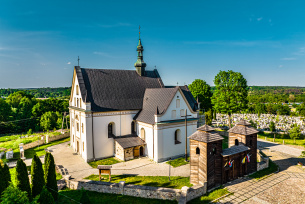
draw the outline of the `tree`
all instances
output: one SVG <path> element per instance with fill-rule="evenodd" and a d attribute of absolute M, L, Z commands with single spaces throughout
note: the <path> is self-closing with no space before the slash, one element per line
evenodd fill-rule
<path fill-rule="evenodd" d="M 16 187 L 22 191 L 26 191 L 29 198 L 31 198 L 31 190 L 26 165 L 23 161 L 24 160 L 18 159 L 16 167 Z"/>
<path fill-rule="evenodd" d="M 272 120 L 269 125 L 269 128 L 271 132 L 274 132 L 275 130 L 275 124 Z"/>
<path fill-rule="evenodd" d="M 301 131 L 299 126 L 298 125 L 294 125 L 289 131 L 290 135 L 290 138 L 293 139 L 299 139 L 301 136 Z"/>
<path fill-rule="evenodd" d="M 2 172 L 0 176 L 0 177 L 4 182 L 4 188 L 7 188 L 9 185 L 11 181 L 11 177 L 8 165 L 6 164 L 5 163 L 2 169 Z M 1 196 L 1 192 L 0 194 Z"/>
<path fill-rule="evenodd" d="M 57 116 L 55 112 L 48 111 L 50 112 L 48 112 L 44 113 L 41 118 L 40 120 L 40 124 L 42 128 L 42 129 L 46 131 L 54 128 L 55 126 L 56 128 Z"/>
<path fill-rule="evenodd" d="M 6 102 L 4 99 L 0 98 L 0 121 L 7 121 L 12 114 L 11 108 L 9 104 L 7 103 Z"/>
<path fill-rule="evenodd" d="M 81 190 L 81 194 L 80 203 L 85 204 L 90 204 L 91 203 L 86 191 L 86 189 L 85 191 L 83 187 Z"/>
<path fill-rule="evenodd" d="M 205 123 L 208 125 L 212 125 L 213 114 L 211 109 L 209 109 L 209 110 L 205 112 Z"/>
<path fill-rule="evenodd" d="M 210 85 L 207 84 L 206 81 L 199 79 L 195 79 L 188 87 L 195 99 L 199 98 L 198 99 L 200 103 L 201 109 L 205 109 L 205 111 L 206 111 L 212 108 L 211 101 L 212 94 Z"/>
<path fill-rule="evenodd" d="M 256 129 L 257 127 L 257 123 L 251 120 L 249 122 L 252 124 L 250 125 Z"/>
<path fill-rule="evenodd" d="M 31 172 L 31 176 L 32 186 L 31 184 L 32 190 L 32 196 L 33 198 L 40 194 L 44 185 L 45 185 L 44 174 L 42 164 L 40 158 L 35 154 L 32 160 Z"/>
<path fill-rule="evenodd" d="M 218 112 L 228 115 L 229 121 L 229 125 L 231 128 L 231 114 L 247 109 L 248 99 L 247 101 L 248 92 L 248 88 L 246 80 L 241 73 L 230 70 L 228 71 L 221 71 L 215 76 L 214 83 L 216 88 L 214 93 L 212 97 L 212 104 L 214 105 L 214 109 Z"/>
<path fill-rule="evenodd" d="M 303 103 L 297 107 L 296 110 L 298 111 L 299 115 L 305 117 L 305 104 Z"/>
<path fill-rule="evenodd" d="M 51 153 L 47 152 L 45 158 L 45 183 L 47 188 L 52 195 L 55 201 L 57 200 L 58 194 L 58 190 L 56 178 L 55 165 L 53 156 Z"/>
<path fill-rule="evenodd" d="M 53 204 L 55 203 L 51 193 L 47 190 L 45 186 L 44 186 L 39 196 L 38 202 L 41 204 Z"/>
<path fill-rule="evenodd" d="M 1 204 L 29 204 L 31 203 L 29 200 L 28 195 L 26 191 L 23 191 L 19 189 L 12 184 L 10 184 L 2 194 L 1 199 Z M 38 203 L 34 201 L 33 201 L 32 203 Z"/>

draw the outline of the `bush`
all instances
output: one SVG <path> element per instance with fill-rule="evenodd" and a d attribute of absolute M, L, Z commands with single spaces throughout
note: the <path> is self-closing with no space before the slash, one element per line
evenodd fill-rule
<path fill-rule="evenodd" d="M 6 164 L 5 164 L 2 170 L 2 172 L 0 176 L 0 177 L 4 182 L 4 188 L 7 188 L 9 185 L 11 181 L 11 177 L 8 165 Z M 1 196 L 1 192 L 0 194 Z"/>
<path fill-rule="evenodd" d="M 45 186 L 44 186 L 39 196 L 38 202 L 41 204 L 53 204 L 55 203 L 51 193 L 47 190 Z"/>
<path fill-rule="evenodd" d="M 31 198 L 31 190 L 26 165 L 21 159 L 18 159 L 16 167 L 16 186 L 19 190 L 27 192 L 28 197 Z"/>
<path fill-rule="evenodd" d="M 29 129 L 27 133 L 28 135 L 32 135 L 33 133 L 32 129 Z"/>
<path fill-rule="evenodd" d="M 269 128 L 271 132 L 274 132 L 275 130 L 275 124 L 272 120 L 269 125 Z"/>
<path fill-rule="evenodd" d="M 55 166 L 54 159 L 51 153 L 47 152 L 45 156 L 45 183 L 47 188 L 52 195 L 55 201 L 57 200 L 58 196 L 58 190 L 56 178 Z"/>
<path fill-rule="evenodd" d="M 291 140 L 292 139 L 299 139 L 301 136 L 301 131 L 299 126 L 295 125 L 296 126 L 292 127 L 293 128 L 289 130 Z"/>
<path fill-rule="evenodd" d="M 32 160 L 31 170 L 32 190 L 32 197 L 35 197 L 41 193 L 42 189 L 45 184 L 44 178 L 44 174 L 42 166 L 42 164 L 39 157 L 35 154 Z"/>
<path fill-rule="evenodd" d="M 1 197 L 1 204 L 27 204 L 31 203 L 29 201 L 28 195 L 26 191 L 23 191 L 13 186 L 13 184 L 10 184 L 3 193 Z"/>

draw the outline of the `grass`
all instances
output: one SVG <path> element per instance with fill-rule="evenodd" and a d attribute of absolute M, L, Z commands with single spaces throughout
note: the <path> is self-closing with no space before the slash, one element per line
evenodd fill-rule
<path fill-rule="evenodd" d="M 191 186 L 189 177 L 187 177 L 171 176 L 171 181 L 169 181 L 169 177 L 165 176 L 142 176 L 122 175 L 111 175 L 111 182 L 114 183 L 118 183 L 121 181 L 125 181 L 126 184 L 140 185 L 147 186 L 162 187 L 180 189 L 184 186 L 192 187 Z M 97 175 L 91 175 L 83 179 L 95 180 L 93 181 L 99 181 L 99 176 Z M 109 176 L 107 175 L 102 175 L 103 179 L 104 177 L 105 179 L 101 181 L 107 181 L 108 183 Z"/>
<path fill-rule="evenodd" d="M 180 157 L 182 158 L 179 158 L 165 162 L 168 164 L 172 166 L 173 167 L 178 167 L 184 165 L 189 164 L 190 158 L 189 156 L 187 159 L 189 161 L 185 161 L 185 157 Z"/>
<path fill-rule="evenodd" d="M 205 203 L 209 203 L 214 200 L 221 197 L 222 196 L 226 194 L 231 193 L 225 188 L 222 187 L 218 188 L 214 190 L 213 191 L 206 194 L 205 195 L 190 201 L 191 202 L 187 202 L 191 204 L 195 204 L 199 203 L 201 204 Z"/>
<path fill-rule="evenodd" d="M 305 140 L 303 139 L 298 139 L 294 140 L 286 137 L 290 137 L 286 135 L 276 134 L 275 142 L 281 144 L 283 144 L 283 139 L 285 142 L 285 144 L 294 145 L 305 146 Z M 274 134 L 263 133 L 259 133 L 258 136 L 258 138 L 266 140 L 265 139 L 265 137 L 267 137 L 267 141 L 269 141 L 273 142 Z"/>
<path fill-rule="evenodd" d="M 108 203 L 123 204 L 127 203 L 140 204 L 146 203 L 144 204 L 172 204 L 177 203 L 177 201 L 163 200 L 152 199 L 148 199 L 123 195 L 113 194 L 102 193 L 91 191 L 86 191 L 91 203 L 93 204 Z M 80 202 L 80 200 L 81 194 L 79 190 L 74 190 L 64 189 L 66 190 L 59 191 L 59 197 L 57 203 L 62 204 L 75 204 Z"/>
<path fill-rule="evenodd" d="M 278 169 L 278 165 L 276 165 L 269 157 L 269 167 L 265 169 L 258 171 L 248 176 L 251 178 L 260 179 L 268 175 L 277 171 Z M 260 152 L 265 158 L 266 156 L 263 152 Z"/>
<path fill-rule="evenodd" d="M 98 165 L 110 165 L 122 162 L 113 157 L 109 157 L 111 158 L 108 158 L 96 161 L 90 162 L 88 163 L 91 167 L 96 168 L 97 168 Z"/>

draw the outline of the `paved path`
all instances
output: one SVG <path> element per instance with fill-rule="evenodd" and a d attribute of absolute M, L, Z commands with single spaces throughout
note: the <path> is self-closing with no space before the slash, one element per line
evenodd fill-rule
<path fill-rule="evenodd" d="M 52 153 L 54 157 L 56 165 L 59 166 L 64 175 L 67 174 L 76 179 L 82 179 L 90 175 L 94 174 L 98 175 L 98 170 L 93 168 L 89 165 L 78 155 L 74 153 L 72 149 L 68 146 L 68 142 L 53 146 L 48 148 Z M 130 161 L 124 162 L 119 163 L 112 165 L 112 175 L 120 175 L 125 174 L 145 176 L 169 176 L 169 165 L 165 163 L 156 163 L 145 157 L 143 158 L 135 159 Z M 188 177 L 190 174 L 190 169 L 189 164 L 175 168 L 171 167 L 171 176 L 179 176 Z"/>
<path fill-rule="evenodd" d="M 241 178 L 225 185 L 229 191 L 234 193 L 234 194 L 223 199 L 218 203 L 240 203 L 255 204 L 259 203 L 266 204 L 281 203 L 285 204 L 294 203 L 305 203 L 305 173 L 304 169 L 296 165 L 299 161 L 305 164 L 305 159 L 296 157 L 300 155 L 299 149 L 260 140 L 258 144 L 263 150 L 264 153 L 268 156 L 279 166 L 280 172 L 274 174 L 264 179 L 259 180 L 247 178 Z"/>

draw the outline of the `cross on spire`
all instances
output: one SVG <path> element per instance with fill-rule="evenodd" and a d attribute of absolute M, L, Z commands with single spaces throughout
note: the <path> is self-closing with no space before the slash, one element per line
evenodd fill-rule
<path fill-rule="evenodd" d="M 78 57 L 78 65 L 79 67 L 79 63 L 80 59 L 78 55 Z"/>

